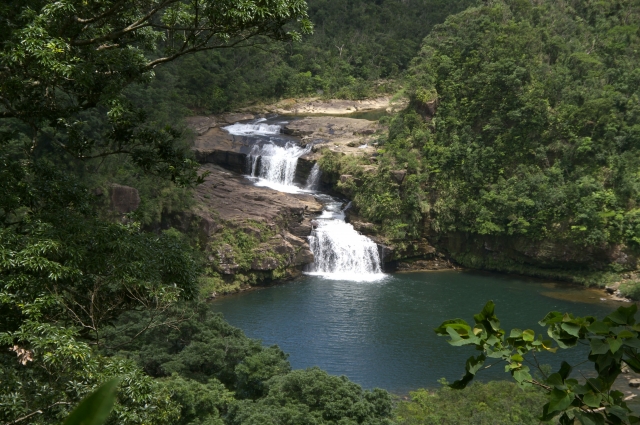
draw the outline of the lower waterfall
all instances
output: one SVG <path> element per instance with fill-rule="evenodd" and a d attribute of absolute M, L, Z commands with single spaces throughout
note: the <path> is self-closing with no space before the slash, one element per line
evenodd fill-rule
<path fill-rule="evenodd" d="M 367 237 L 357 232 L 352 225 L 345 222 L 344 210 L 339 209 L 341 203 L 333 201 L 326 204 L 326 209 L 317 220 L 317 226 L 309 237 L 310 246 L 315 258 L 314 263 L 308 267 L 307 274 L 318 275 L 331 279 L 362 281 L 375 281 L 386 277 L 382 272 L 381 261 L 377 244 Z"/>

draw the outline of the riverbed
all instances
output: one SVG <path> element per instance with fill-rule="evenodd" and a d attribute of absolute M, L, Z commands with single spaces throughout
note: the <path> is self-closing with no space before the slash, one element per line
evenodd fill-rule
<path fill-rule="evenodd" d="M 240 328 L 250 337 L 260 339 L 267 345 L 278 344 L 288 355 L 294 369 L 317 366 L 334 375 L 344 375 L 366 388 L 380 387 L 397 394 L 405 394 L 418 388 L 436 388 L 441 377 L 451 382 L 463 375 L 465 359 L 477 353 L 469 347 L 456 348 L 449 345 L 443 337 L 436 336 L 433 329 L 446 319 L 461 318 L 473 323 L 473 314 L 478 313 L 488 299 L 497 304 L 496 312 L 504 329 L 530 328 L 539 333 L 547 333 L 537 322 L 549 311 L 571 312 L 577 315 L 592 315 L 602 318 L 621 304 L 601 299 L 601 292 L 525 278 L 501 275 L 455 271 L 392 274 L 376 281 L 358 282 L 307 276 L 286 284 L 222 298 L 211 304 L 213 310 L 222 313 L 231 324 Z M 586 357 L 581 349 L 560 350 L 558 354 L 542 356 L 542 362 L 557 366 L 562 358 L 576 365 Z M 502 366 L 483 371 L 483 380 L 508 378 Z"/>

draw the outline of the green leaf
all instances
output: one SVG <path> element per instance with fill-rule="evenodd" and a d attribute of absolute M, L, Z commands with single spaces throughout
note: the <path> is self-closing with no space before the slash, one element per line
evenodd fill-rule
<path fill-rule="evenodd" d="M 562 313 L 556 312 L 550 312 L 538 323 L 542 326 L 547 326 L 552 324 L 561 322 L 563 317 Z"/>
<path fill-rule="evenodd" d="M 594 408 L 599 408 L 602 398 L 602 394 L 598 393 L 589 392 L 583 396 L 583 402 L 588 406 Z"/>
<path fill-rule="evenodd" d="M 579 333 L 581 326 L 574 323 L 566 322 L 561 324 L 561 328 L 566 332 L 571 335 L 577 337 L 579 337 Z"/>
<path fill-rule="evenodd" d="M 517 338 L 521 337 L 523 333 L 522 330 L 518 329 L 512 329 L 510 333 L 509 338 Z"/>
<path fill-rule="evenodd" d="M 609 349 L 609 345 L 601 340 L 595 338 L 590 340 L 591 354 L 596 355 L 601 355 L 606 353 Z"/>
<path fill-rule="evenodd" d="M 471 329 L 467 322 L 462 319 L 454 319 L 452 320 L 448 320 L 442 323 L 438 328 L 434 329 L 435 333 L 440 336 L 446 336 L 448 332 L 446 328 L 460 329 L 467 330 L 467 334 Z"/>
<path fill-rule="evenodd" d="M 606 340 L 612 353 L 615 354 L 622 345 L 623 341 L 619 339 L 611 338 L 607 338 Z"/>
<path fill-rule="evenodd" d="M 622 360 L 636 373 L 640 373 L 640 361 L 634 358 L 626 358 Z"/>
<path fill-rule="evenodd" d="M 562 390 L 554 389 L 549 396 L 549 412 L 563 411 L 571 405 L 572 398 L 568 392 Z"/>
<path fill-rule="evenodd" d="M 546 383 L 558 389 L 562 390 L 566 390 L 566 385 L 565 387 L 564 381 L 562 377 L 559 373 L 553 373 L 547 378 Z"/>
<path fill-rule="evenodd" d="M 635 325 L 635 319 L 634 317 L 637 311 L 637 306 L 635 303 L 628 307 L 620 307 L 613 313 L 606 317 L 610 319 L 614 322 L 618 324 L 625 325 Z"/>
<path fill-rule="evenodd" d="M 608 407 L 604 410 L 608 413 L 607 414 L 615 416 L 624 422 L 628 422 L 628 411 L 624 408 L 620 406 L 614 405 L 612 406 Z"/>
<path fill-rule="evenodd" d="M 561 362 L 561 367 L 559 371 L 560 376 L 565 380 L 568 378 L 571 373 L 572 369 L 572 367 L 565 361 Z"/>
<path fill-rule="evenodd" d="M 535 333 L 533 330 L 529 330 L 529 329 L 524 331 L 522 336 L 524 341 L 531 342 L 535 339 Z"/>
<path fill-rule="evenodd" d="M 466 367 L 467 372 L 472 374 L 475 375 L 479 369 L 483 366 L 486 359 L 486 358 L 483 353 L 477 357 L 473 357 L 473 356 L 468 359 L 467 358 Z"/>
<path fill-rule="evenodd" d="M 579 420 L 582 425 L 604 425 L 605 421 L 604 417 L 599 413 L 584 412 L 576 410 L 574 413 L 576 418 Z"/>
<path fill-rule="evenodd" d="M 64 425 L 102 425 L 107 419 L 115 402 L 117 389 L 120 380 L 116 378 L 109 381 L 103 384 L 95 391 L 83 399 L 79 405 L 74 409 L 64 422 Z"/>
<path fill-rule="evenodd" d="M 587 327 L 587 330 L 593 333 L 598 334 L 608 334 L 610 331 L 610 326 L 603 322 L 599 321 L 595 321 Z"/>
<path fill-rule="evenodd" d="M 636 337 L 628 339 L 627 338 L 624 342 L 624 345 L 628 346 L 633 348 L 640 349 L 640 338 Z"/>
<path fill-rule="evenodd" d="M 520 369 L 513 372 L 513 378 L 521 385 L 528 382 L 532 380 L 532 377 L 529 371 L 528 367 L 525 366 Z"/>

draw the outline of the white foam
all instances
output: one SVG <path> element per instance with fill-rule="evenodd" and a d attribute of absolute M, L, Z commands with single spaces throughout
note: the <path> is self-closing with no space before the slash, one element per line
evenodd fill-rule
<path fill-rule="evenodd" d="M 280 134 L 281 126 L 279 125 L 262 124 L 261 122 L 266 120 L 263 118 L 255 121 L 251 123 L 241 124 L 243 123 L 236 123 L 222 128 L 233 135 L 243 136 L 260 135 L 275 135 Z"/>
<path fill-rule="evenodd" d="M 386 276 L 382 271 L 377 244 L 370 239 L 356 231 L 353 226 L 336 217 L 336 212 L 324 211 L 323 216 L 327 213 L 331 214 L 331 219 L 320 219 L 318 226 L 309 238 L 310 246 L 315 258 L 314 262 L 309 268 L 307 274 L 319 276 L 334 280 L 369 281 L 377 281 L 382 279 Z"/>

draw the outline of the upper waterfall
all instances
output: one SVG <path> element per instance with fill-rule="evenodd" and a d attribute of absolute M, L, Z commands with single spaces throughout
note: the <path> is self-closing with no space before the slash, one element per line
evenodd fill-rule
<path fill-rule="evenodd" d="M 250 176 L 259 178 L 257 185 L 266 186 L 280 191 L 292 193 L 301 191 L 300 188 L 294 185 L 295 173 L 299 157 L 309 153 L 311 150 L 311 144 L 303 148 L 292 142 L 287 142 L 284 147 L 275 144 L 271 142 L 262 146 L 254 145 L 250 153 L 247 158 Z"/>
<path fill-rule="evenodd" d="M 321 171 L 318 163 L 316 162 L 312 168 L 306 182 L 305 189 L 308 190 L 313 191 L 317 190 L 320 183 Z"/>
<path fill-rule="evenodd" d="M 265 124 L 266 119 L 262 118 L 246 123 L 236 123 L 222 128 L 233 135 L 247 136 L 252 135 L 275 135 L 280 134 L 281 126 L 272 124 Z"/>

